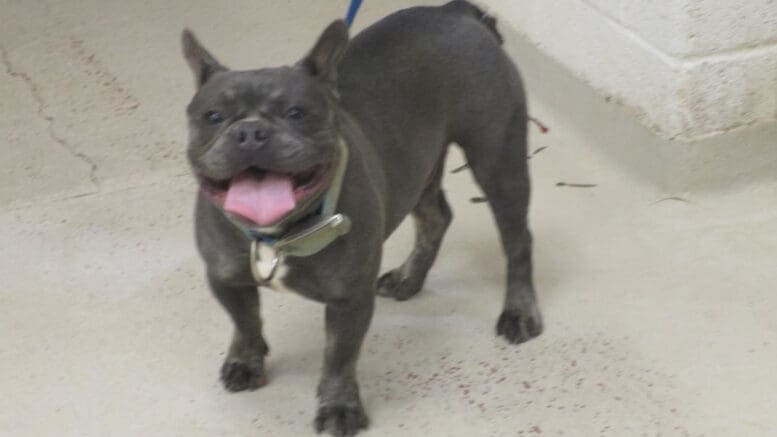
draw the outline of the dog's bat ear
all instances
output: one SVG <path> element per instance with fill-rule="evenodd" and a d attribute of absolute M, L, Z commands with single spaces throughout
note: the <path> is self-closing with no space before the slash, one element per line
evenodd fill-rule
<path fill-rule="evenodd" d="M 335 83 L 337 79 L 337 71 L 338 65 L 344 54 L 349 40 L 348 29 L 343 20 L 336 20 L 329 25 L 323 32 L 313 48 L 309 53 L 299 64 L 311 74 L 331 84 Z"/>
<path fill-rule="evenodd" d="M 199 88 L 204 84 L 216 73 L 222 71 L 227 71 L 227 68 L 219 63 L 199 42 L 190 30 L 184 29 L 182 36 L 182 40 L 183 54 L 194 74 L 196 87 Z"/>

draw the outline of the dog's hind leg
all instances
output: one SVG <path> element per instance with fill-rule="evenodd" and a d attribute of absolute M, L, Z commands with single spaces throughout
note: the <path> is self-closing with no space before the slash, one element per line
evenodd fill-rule
<path fill-rule="evenodd" d="M 539 335 L 542 331 L 542 322 L 536 299 L 532 276 L 532 237 L 528 227 L 527 220 L 530 191 L 530 183 L 526 156 L 527 144 L 527 120 L 525 110 L 518 110 L 502 125 L 484 123 L 483 127 L 469 131 L 461 144 L 476 180 L 485 193 L 496 220 L 507 261 L 507 289 L 503 311 L 497 322 L 497 335 L 502 335 L 511 343 L 521 343 Z"/>
<path fill-rule="evenodd" d="M 406 300 L 419 292 L 436 257 L 444 235 L 452 219 L 452 213 L 441 187 L 445 155 L 443 154 L 412 213 L 415 224 L 415 245 L 410 255 L 401 266 L 392 270 L 380 277 L 378 281 L 378 294 L 385 297 L 392 297 L 398 300 Z"/>

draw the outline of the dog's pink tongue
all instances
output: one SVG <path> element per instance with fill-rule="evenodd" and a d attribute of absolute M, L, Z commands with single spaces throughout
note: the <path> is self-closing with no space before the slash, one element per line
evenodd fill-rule
<path fill-rule="evenodd" d="M 268 174 L 260 179 L 246 172 L 239 175 L 232 180 L 228 189 L 224 206 L 225 211 L 241 216 L 261 226 L 268 226 L 274 224 L 295 208 L 296 204 L 293 193 L 293 186 L 291 178 L 282 175 Z"/>

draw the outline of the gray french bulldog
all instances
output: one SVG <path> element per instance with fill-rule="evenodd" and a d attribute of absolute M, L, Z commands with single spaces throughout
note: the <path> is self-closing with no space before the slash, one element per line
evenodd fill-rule
<path fill-rule="evenodd" d="M 453 215 L 440 186 L 448 144 L 457 143 L 463 151 L 476 180 L 486 194 L 498 226 L 507 263 L 507 290 L 503 310 L 496 323 L 496 333 L 516 345 L 539 335 L 543 329 L 532 280 L 532 241 L 527 221 L 530 187 L 527 165 L 527 112 L 520 74 L 502 49 L 494 19 L 466 1 L 457 0 L 439 7 L 415 7 L 397 12 L 374 24 L 349 41 L 347 26 L 339 19 L 326 28 L 308 55 L 292 66 L 232 72 L 208 53 L 188 30 L 183 33 L 183 52 L 195 75 L 197 90 L 187 109 L 190 133 L 188 157 L 201 187 L 196 206 L 196 241 L 207 268 L 208 285 L 234 321 L 234 337 L 220 373 L 227 391 L 253 390 L 266 383 L 264 359 L 269 350 L 262 333 L 258 286 L 283 287 L 325 304 L 326 340 L 324 366 L 318 389 L 319 406 L 314 422 L 315 430 L 351 436 L 368 425 L 356 378 L 356 361 L 373 313 L 375 294 L 404 301 L 420 291 Z M 233 217 L 262 229 L 288 229 L 317 214 L 327 193 L 336 185 L 341 188 L 335 211 L 350 219 L 350 231 L 309 256 L 284 256 L 277 279 L 263 284 L 252 270 L 252 241 L 264 236 L 248 233 Z M 414 217 L 417 238 L 412 253 L 401 266 L 379 277 L 382 245 L 409 213 Z M 345 170 L 338 181 L 336 169 L 342 161 Z"/>

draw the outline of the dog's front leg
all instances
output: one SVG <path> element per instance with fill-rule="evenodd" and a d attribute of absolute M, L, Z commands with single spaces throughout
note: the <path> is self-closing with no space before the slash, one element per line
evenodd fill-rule
<path fill-rule="evenodd" d="M 356 379 L 355 368 L 361 345 L 370 323 L 374 308 L 374 292 L 371 287 L 365 286 L 367 290 L 352 298 L 326 303 L 326 343 L 323 373 L 318 388 L 319 407 L 314 424 L 318 432 L 326 431 L 337 436 L 351 436 L 368 425 L 368 419 L 363 408 Z"/>
<path fill-rule="evenodd" d="M 256 389 L 264 385 L 267 381 L 264 368 L 264 358 L 269 350 L 262 334 L 262 323 L 259 314 L 259 295 L 256 285 L 236 286 L 223 283 L 219 279 L 209 275 L 209 284 L 214 294 L 230 315 L 235 327 L 231 344 L 228 353 L 221 370 L 221 379 L 226 389 L 233 392 Z"/>

